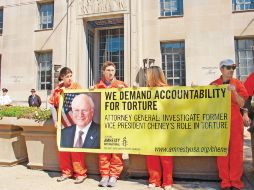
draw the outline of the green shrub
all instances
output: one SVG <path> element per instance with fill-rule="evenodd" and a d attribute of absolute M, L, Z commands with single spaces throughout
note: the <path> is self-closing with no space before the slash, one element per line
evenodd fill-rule
<path fill-rule="evenodd" d="M 38 122 L 43 121 L 44 121 L 51 118 L 52 117 L 51 112 L 50 110 L 38 108 L 36 107 L 15 106 L 14 106 L 0 106 L 0 119 L 2 119 L 4 117 L 13 117 L 22 118 L 33 119 Z"/>

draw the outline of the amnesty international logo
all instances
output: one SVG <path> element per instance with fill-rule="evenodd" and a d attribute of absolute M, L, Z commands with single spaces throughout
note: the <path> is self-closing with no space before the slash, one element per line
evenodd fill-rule
<path fill-rule="evenodd" d="M 111 136 L 105 136 L 104 143 L 104 145 L 109 146 L 122 146 L 126 147 L 128 144 L 127 137 L 123 137 L 122 139 L 118 138 L 114 138 Z"/>
<path fill-rule="evenodd" d="M 127 138 L 125 136 L 122 141 L 122 145 L 126 147 L 128 144 Z"/>
<path fill-rule="evenodd" d="M 105 136 L 104 143 L 104 145 L 113 146 L 120 146 L 120 138 L 114 138 L 111 136 Z"/>

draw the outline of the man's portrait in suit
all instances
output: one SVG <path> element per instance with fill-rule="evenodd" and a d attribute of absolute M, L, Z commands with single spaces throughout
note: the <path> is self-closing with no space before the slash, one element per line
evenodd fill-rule
<path fill-rule="evenodd" d="M 94 103 L 91 97 L 85 94 L 80 94 L 74 97 L 71 104 L 73 116 L 73 120 L 75 124 L 69 127 L 63 128 L 61 131 L 61 147 L 66 148 L 88 148 L 99 149 L 100 147 L 100 125 L 95 123 L 93 120 L 94 112 L 95 108 L 94 107 Z"/>

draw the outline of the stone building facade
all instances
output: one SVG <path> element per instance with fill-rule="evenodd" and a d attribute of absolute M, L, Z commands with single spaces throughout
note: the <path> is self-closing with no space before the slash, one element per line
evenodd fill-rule
<path fill-rule="evenodd" d="M 168 83 L 172 85 L 189 85 L 193 82 L 199 85 L 206 85 L 220 75 L 218 64 L 222 59 L 231 58 L 238 64 L 236 76 L 243 81 L 252 70 L 254 59 L 254 2 L 250 0 L 205 0 L 101 0 L 0 0 L 0 86 L 9 89 L 9 95 L 19 104 L 25 104 L 31 88 L 35 88 L 45 103 L 51 90 L 57 82 L 56 78 L 61 67 L 66 66 L 70 67 L 74 73 L 74 80 L 80 83 L 85 88 L 95 83 L 100 79 L 101 74 L 100 67 L 105 60 L 110 60 L 117 64 L 117 77 L 130 85 L 137 83 L 144 86 L 144 67 L 154 64 L 162 67 L 166 75 Z"/>

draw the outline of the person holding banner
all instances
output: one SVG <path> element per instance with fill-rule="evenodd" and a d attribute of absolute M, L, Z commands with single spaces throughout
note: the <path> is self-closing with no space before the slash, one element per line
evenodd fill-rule
<path fill-rule="evenodd" d="M 249 76 L 248 76 L 244 84 L 245 87 L 247 91 L 249 96 L 245 104 L 244 108 L 242 108 L 243 113 L 243 117 L 245 124 L 245 126 L 250 126 L 248 130 L 249 132 L 253 133 L 254 131 L 254 110 L 252 108 L 251 103 L 252 97 L 254 94 L 254 73 L 253 73 Z"/>
<path fill-rule="evenodd" d="M 74 176 L 75 180 L 74 184 L 78 184 L 81 183 L 85 180 L 87 176 L 86 173 L 87 169 L 85 167 L 85 153 L 77 152 L 60 152 L 59 150 L 59 166 L 61 170 L 62 174 L 62 176 L 57 179 L 57 182 L 61 182 L 66 180 L 71 177 Z M 58 79 L 60 83 L 57 86 L 53 91 L 51 96 L 49 100 L 49 102 L 52 106 L 51 111 L 52 109 L 52 114 L 55 127 L 57 127 L 57 112 L 59 108 L 59 103 L 61 94 L 62 94 L 64 89 L 79 89 L 82 87 L 77 83 L 73 82 L 72 77 L 72 72 L 70 68 L 66 67 L 65 67 L 60 70 L 59 78 Z M 66 121 L 61 123 L 63 124 L 66 128 L 68 125 L 65 126 Z"/>
<path fill-rule="evenodd" d="M 236 67 L 234 63 L 231 59 L 227 59 L 220 62 L 220 70 L 222 74 L 221 77 L 211 83 L 211 85 L 217 85 L 228 84 L 227 88 L 231 93 L 231 116 L 230 137 L 228 151 L 228 156 L 217 156 L 217 164 L 219 172 L 219 176 L 221 179 L 221 188 L 224 190 L 235 190 L 242 189 L 244 185 L 242 181 L 241 182 L 241 178 L 243 171 L 243 129 L 244 125 L 243 124 L 243 119 L 239 109 L 244 105 L 245 101 L 248 97 L 248 94 L 243 84 L 238 80 L 233 77 L 234 71 Z"/>
<path fill-rule="evenodd" d="M 101 187 L 106 187 L 106 186 L 110 187 L 114 187 L 123 169 L 123 163 L 122 154 L 100 153 L 99 156 L 99 167 L 100 173 L 102 178 L 98 185 Z M 95 85 L 95 88 L 103 89 L 104 88 L 121 88 L 128 87 L 128 85 L 122 81 L 118 80 L 115 78 L 116 68 L 115 64 L 109 61 L 107 61 L 103 64 L 102 69 L 103 75 L 102 79 L 99 83 Z"/>
<path fill-rule="evenodd" d="M 173 157 L 171 156 L 161 156 L 147 155 L 146 158 L 147 165 L 149 176 L 149 183 L 148 188 L 160 187 L 161 186 L 166 190 L 173 189 L 173 179 L 172 175 L 173 171 Z M 147 71 L 147 86 L 150 87 L 164 87 L 168 86 L 166 81 L 165 76 L 161 68 L 157 66 L 151 66 Z M 161 182 L 162 179 L 162 184 Z"/>

